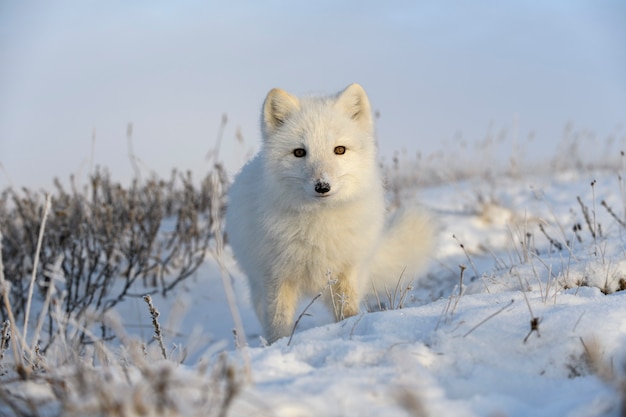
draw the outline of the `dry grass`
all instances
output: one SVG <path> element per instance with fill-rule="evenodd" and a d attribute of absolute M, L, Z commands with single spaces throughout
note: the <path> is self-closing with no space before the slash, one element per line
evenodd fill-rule
<path fill-rule="evenodd" d="M 125 335 L 121 324 L 111 315 L 106 315 L 107 324 L 117 332 L 122 344 L 120 348 L 112 348 L 110 343 L 96 336 L 84 324 L 84 319 L 73 314 L 67 316 L 60 309 L 61 304 L 56 302 L 56 296 L 52 296 L 51 318 L 58 321 L 59 333 L 46 352 L 36 349 L 27 352 L 18 342 L 7 348 L 8 339 L 25 343 L 25 335 L 18 326 L 4 326 L 2 332 L 2 346 L 0 360 L 0 415 L 29 416 L 137 416 L 141 415 L 176 416 L 224 416 L 244 383 L 241 372 L 223 355 L 210 364 L 200 363 L 193 367 L 182 368 L 176 361 L 167 360 L 156 307 L 150 301 L 149 308 L 155 335 L 159 342 L 158 349 Z M 7 349 L 13 352 L 13 361 L 4 356 Z M 11 307 L 5 303 L 4 308 L 11 312 Z"/>
<path fill-rule="evenodd" d="M 211 239 L 215 238 L 212 211 L 223 212 L 225 203 L 223 193 L 226 177 L 220 165 L 216 164 L 214 170 L 196 187 L 190 174 L 182 175 L 174 171 L 168 182 L 153 178 L 141 183 L 136 179 L 128 188 L 112 181 L 106 172 L 96 171 L 86 189 L 68 191 L 57 181 L 57 189 L 50 197 L 51 208 L 46 227 L 46 232 L 38 238 L 45 205 L 40 195 L 27 190 L 19 192 L 7 188 L 0 196 L 0 229 L 3 235 L 4 274 L 11 287 L 8 294 L 15 318 L 28 318 L 33 290 L 40 301 L 44 298 L 51 278 L 45 268 L 37 268 L 37 259 L 44 266 L 53 265 L 58 261 L 63 280 L 58 289 L 66 295 L 62 298 L 64 314 L 82 315 L 90 308 L 102 314 L 127 297 L 160 291 L 165 294 L 194 273 L 204 260 Z M 49 338 L 56 330 L 49 320 L 45 328 Z M 133 294 L 131 290 L 139 283 L 144 287 L 140 294 Z M 0 306 L 0 317 L 5 321 L 8 317 L 8 311 Z M 104 326 L 100 335 L 104 338 L 112 336 Z M 213 179 L 217 176 L 222 184 L 217 190 Z"/>
<path fill-rule="evenodd" d="M 4 190 L 0 199 L 0 311 L 3 321 L 0 337 L 0 416 L 123 416 L 146 415 L 173 416 L 224 416 L 246 380 L 227 356 L 216 357 L 211 364 L 203 363 L 184 368 L 168 357 L 158 318 L 159 313 L 148 294 L 146 299 L 158 347 L 127 336 L 120 322 L 107 312 L 124 298 L 156 291 L 169 292 L 198 268 L 209 251 L 209 243 L 221 229 L 215 225 L 223 216 L 226 176 L 217 163 L 214 169 L 197 187 L 190 176 L 173 172 L 169 182 L 154 178 L 141 183 L 134 181 L 129 188 L 113 182 L 105 172 L 96 172 L 85 190 L 67 192 L 57 181 L 57 190 L 42 202 L 40 196 L 28 190 Z M 31 317 L 38 317 L 33 331 L 28 331 Z M 119 340 L 119 348 L 110 343 L 113 337 Z"/>

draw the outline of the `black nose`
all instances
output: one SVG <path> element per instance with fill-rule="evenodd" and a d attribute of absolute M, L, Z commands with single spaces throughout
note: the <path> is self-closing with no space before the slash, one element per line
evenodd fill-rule
<path fill-rule="evenodd" d="M 315 191 L 318 193 L 323 194 L 329 192 L 331 189 L 331 187 L 329 183 L 325 182 L 317 182 L 315 185 Z"/>

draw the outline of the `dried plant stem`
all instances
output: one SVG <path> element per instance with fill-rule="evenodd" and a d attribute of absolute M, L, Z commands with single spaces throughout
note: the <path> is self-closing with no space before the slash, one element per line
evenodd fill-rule
<path fill-rule="evenodd" d="M 445 317 L 446 324 L 452 318 L 460 300 L 463 294 L 463 281 L 464 271 L 468 268 L 463 264 L 459 265 L 460 271 L 460 275 L 458 289 L 458 295 L 454 297 L 454 292 L 456 289 L 456 285 L 451 294 L 446 304 L 440 315 L 434 330 L 438 330 L 443 318 Z M 454 305 L 452 305 L 452 301 L 454 298 Z M 449 310 L 452 306 L 452 311 Z"/>
<path fill-rule="evenodd" d="M 212 224 L 214 228 L 215 247 L 214 257 L 219 267 L 223 286 L 231 315 L 233 319 L 235 326 L 236 345 L 240 347 L 240 350 L 243 354 L 244 366 L 246 378 L 246 382 L 252 382 L 251 362 L 248 354 L 246 337 L 242 319 L 236 301 L 235 294 L 230 275 L 225 265 L 223 252 L 224 248 L 224 243 L 221 225 L 220 205 L 218 199 L 222 189 L 222 184 L 217 173 L 213 172 L 211 178 L 215 191 L 211 196 L 213 200 L 210 213 Z"/>
<path fill-rule="evenodd" d="M 620 151 L 620 169 L 617 178 L 619 182 L 619 193 L 622 198 L 622 213 L 626 219 L 626 190 L 624 187 L 624 151 Z"/>
<path fill-rule="evenodd" d="M 30 283 L 24 315 L 23 338 L 25 342 L 27 339 L 28 323 L 32 299 L 39 260 L 45 227 L 46 222 L 51 204 L 51 196 L 49 192 L 46 197 L 42 221 L 40 228 L 34 260 Z"/>
<path fill-rule="evenodd" d="M 448 319 L 447 317 L 451 305 L 453 296 L 452 295 L 448 297 L 448 300 L 441 313 L 438 320 L 434 330 L 437 331 L 445 316 L 447 323 Z"/>
<path fill-rule="evenodd" d="M 307 304 L 307 305 L 299 316 L 295 322 L 290 335 L 289 339 L 287 343 L 288 347 L 290 345 L 294 334 L 296 329 L 300 322 L 303 317 L 307 315 L 308 310 L 315 302 L 318 299 L 323 295 L 324 290 L 320 292 Z"/>
<path fill-rule="evenodd" d="M 463 294 L 463 281 L 464 271 L 466 270 L 466 266 L 461 264 L 462 265 L 459 265 L 460 269 L 459 288 L 459 292 L 457 297 L 453 306 L 451 315 L 453 315 Z"/>
<path fill-rule="evenodd" d="M 26 345 L 16 325 L 15 319 L 11 305 L 9 296 L 10 288 L 10 284 L 5 280 L 4 271 L 4 267 L 2 257 L 2 242 L 3 238 L 0 230 L 0 292 L 2 295 L 4 305 L 6 309 L 9 320 L 11 337 L 10 339 L 13 349 L 13 354 L 15 363 L 18 369 L 25 370 L 23 363 L 23 358 L 20 352 L 20 346 L 18 346 L 18 339 L 20 342 L 22 350 L 25 350 Z"/>
<path fill-rule="evenodd" d="M 133 135 L 133 124 L 128 122 L 127 129 L 127 144 L 128 156 L 132 166 L 134 173 L 134 180 L 141 180 L 141 171 L 137 162 L 138 158 L 134 152 L 132 139 Z"/>
<path fill-rule="evenodd" d="M 537 317 L 532 317 L 530 321 L 530 327 L 531 327 L 529 332 L 526 336 L 523 341 L 523 343 L 526 343 L 533 332 L 537 331 L 537 336 L 540 337 L 539 326 L 540 322 L 541 324 L 541 319 Z"/>
<path fill-rule="evenodd" d="M 587 206 L 583 203 L 581 198 L 577 195 L 577 200 L 581 208 L 582 213 L 586 223 L 593 238 L 595 243 L 596 237 L 596 231 L 589 214 L 589 210 Z"/>
<path fill-rule="evenodd" d="M 164 343 L 161 327 L 158 318 L 160 314 L 153 304 L 152 299 L 150 295 L 145 295 L 143 298 L 148 305 L 152 320 L 154 331 L 154 338 L 159 344 L 163 358 L 167 360 L 167 352 Z"/>
<path fill-rule="evenodd" d="M 476 277 L 477 278 L 482 277 L 478 272 L 478 271 L 469 254 L 466 249 L 464 244 L 456 237 L 456 235 L 451 236 L 456 240 L 459 244 L 470 264 L 473 270 Z M 490 291 L 487 285 L 485 283 L 485 290 L 489 293 L 491 292 Z M 484 278 L 483 281 L 484 283 Z"/>
<path fill-rule="evenodd" d="M 401 288 L 404 276 L 406 270 L 406 266 L 401 272 L 396 283 L 392 298 L 388 291 L 385 287 L 389 300 L 391 309 L 399 309 L 403 308 L 404 302 L 406 298 L 408 293 L 412 288 L 410 283 L 403 288 Z M 399 293 L 399 299 L 397 305 L 396 302 Z"/>
<path fill-rule="evenodd" d="M 379 311 L 382 311 L 383 309 L 382 303 L 380 299 L 378 291 L 375 285 L 373 280 L 371 280 L 372 290 L 374 291 L 372 291 L 376 299 Z"/>
<path fill-rule="evenodd" d="M 48 311 L 54 291 L 55 284 L 54 282 L 57 277 L 61 276 L 61 264 L 63 261 L 63 255 L 59 255 L 54 265 L 51 273 L 49 276 L 48 286 L 45 299 L 39 316 L 33 337 L 31 349 L 31 361 L 34 361 L 35 357 L 35 353 L 39 338 L 45 319 L 48 314 Z"/>
<path fill-rule="evenodd" d="M 6 349 L 10 336 L 10 322 L 7 320 L 3 322 L 2 328 L 0 336 L 0 360 L 1 362 L 4 357 L 4 353 Z"/>
<path fill-rule="evenodd" d="M 595 191 L 596 179 L 592 180 L 590 184 L 592 189 L 592 196 L 593 210 L 592 212 L 593 216 L 593 220 L 594 230 L 596 230 L 596 233 L 601 236 L 600 230 L 598 227 L 596 216 L 596 196 Z"/>
<path fill-rule="evenodd" d="M 115 358 L 116 355 L 108 348 L 102 339 L 97 336 L 91 331 L 88 328 L 88 326 L 80 324 L 77 320 L 77 318 L 72 315 L 66 315 L 60 308 L 60 304 L 56 304 L 55 309 L 50 312 L 50 316 L 61 326 L 65 328 L 72 326 L 75 330 L 85 334 L 89 338 L 90 338 L 99 351 L 100 350 L 102 354 L 105 358 Z M 78 360 L 78 356 L 77 352 L 69 350 L 74 356 L 74 360 Z M 64 332 L 59 332 L 61 338 L 64 338 Z M 67 347 L 67 342 L 63 344 Z M 104 363 L 108 361 L 103 361 Z"/>
<path fill-rule="evenodd" d="M 223 138 L 225 128 L 228 123 L 228 117 L 226 113 L 222 114 L 220 125 L 216 139 L 214 147 L 206 154 L 205 159 L 210 160 L 213 164 L 217 164 L 219 161 L 219 155 Z"/>
<path fill-rule="evenodd" d="M 474 331 L 479 327 L 483 325 L 486 322 L 494 317 L 499 314 L 514 303 L 514 300 L 511 300 L 508 304 L 504 306 L 500 309 L 487 317 L 480 322 L 463 335 L 463 337 L 466 337 Z"/>
<path fill-rule="evenodd" d="M 96 141 L 96 128 L 94 127 L 92 131 L 92 137 L 90 150 L 89 169 L 89 176 L 93 176 L 94 172 L 93 166 L 94 162 L 94 158 Z"/>
<path fill-rule="evenodd" d="M 527 342 L 531 334 L 536 331 L 539 338 L 540 336 L 539 327 L 539 323 L 542 322 L 540 318 L 534 316 L 530 303 L 526 295 L 525 291 L 523 291 L 523 286 L 521 280 L 521 278 L 518 273 L 517 277 L 520 284 L 520 288 L 525 301 L 529 311 L 531 317 L 530 324 L 531 328 L 529 332 L 522 342 L 526 343 Z M 546 288 L 546 299 L 547 297 L 547 290 Z"/>
<path fill-rule="evenodd" d="M 601 204 L 616 221 L 624 228 L 626 228 L 626 223 L 616 215 L 616 214 L 612 209 L 606 202 L 607 201 L 603 200 L 602 199 Z"/>
<path fill-rule="evenodd" d="M 13 187 L 13 182 L 8 172 L 5 168 L 3 164 L 0 161 L 0 169 L 6 178 L 8 182 L 10 187 Z"/>
<path fill-rule="evenodd" d="M 546 231 L 543 225 L 540 222 L 539 227 L 540 230 L 547 239 L 549 241 L 550 245 L 554 247 L 557 251 L 561 251 L 563 249 L 563 245 L 559 242 L 550 236 Z"/>

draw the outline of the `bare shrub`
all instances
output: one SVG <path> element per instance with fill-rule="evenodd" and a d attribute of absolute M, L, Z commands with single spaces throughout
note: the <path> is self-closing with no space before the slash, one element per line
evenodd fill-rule
<path fill-rule="evenodd" d="M 221 165 L 216 163 L 205 179 L 196 187 L 190 173 L 184 174 L 173 171 L 168 181 L 152 177 L 142 182 L 135 180 L 127 187 L 113 181 L 106 170 L 96 170 L 90 179 L 90 184 L 80 191 L 73 186 L 68 191 L 57 179 L 55 192 L 51 196 L 51 210 L 47 223 L 40 254 L 40 265 L 52 265 L 57 259 L 61 259 L 60 269 L 65 282 L 56 286 L 64 293 L 63 308 L 65 314 L 81 317 L 88 308 L 98 314 L 102 314 L 127 297 L 135 297 L 159 291 L 165 294 L 196 271 L 204 259 L 215 229 L 213 222 L 220 220 L 210 213 L 223 214 L 225 202 L 223 191 L 226 187 L 226 175 Z M 28 287 L 33 269 L 39 228 L 42 221 L 43 207 L 43 196 L 25 188 L 19 192 L 10 188 L 0 193 L 0 230 L 2 234 L 2 254 L 6 279 L 10 284 L 10 299 L 15 317 L 23 317 L 26 310 Z M 43 298 L 51 278 L 45 272 L 45 268 L 39 268 L 35 276 L 39 297 Z M 46 330 L 50 337 L 54 332 L 54 323 L 49 318 Z M 112 337 L 108 328 L 102 324 L 102 337 Z M 139 280 L 144 286 L 140 293 L 135 293 L 133 289 Z M 5 322 L 8 312 L 0 305 L 0 316 Z M 221 184 L 216 186 L 216 176 Z"/>
<path fill-rule="evenodd" d="M 202 361 L 192 367 L 182 367 L 175 361 L 161 357 L 138 339 L 129 337 L 114 316 L 107 317 L 123 343 L 119 349 L 114 349 L 79 323 L 80 318 L 58 314 L 60 306 L 57 302 L 49 315 L 55 320 L 60 320 L 57 328 L 68 328 L 68 332 L 60 332 L 49 352 L 34 351 L 32 355 L 23 355 L 29 365 L 25 368 L 18 357 L 16 362 L 0 360 L 0 415 L 31 416 L 121 416 L 144 415 L 177 416 L 225 416 L 244 386 L 243 374 L 232 362 L 228 355 L 223 354 L 209 363 Z M 17 327 L 11 337 L 22 340 L 24 336 Z M 92 343 L 86 344 L 80 340 L 80 332 Z M 12 308 L 5 305 L 9 312 Z"/>

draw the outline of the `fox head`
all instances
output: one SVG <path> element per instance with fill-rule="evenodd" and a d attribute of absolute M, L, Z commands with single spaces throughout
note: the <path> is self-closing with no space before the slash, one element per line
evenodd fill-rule
<path fill-rule="evenodd" d="M 368 187 L 377 188 L 372 182 L 380 181 L 377 171 L 376 148 L 373 132 L 373 122 L 369 101 L 363 88 L 357 84 L 352 84 L 336 95 L 328 97 L 309 97 L 299 98 L 279 89 L 269 91 L 264 103 L 261 122 L 263 139 L 262 155 L 266 172 L 274 184 L 280 183 L 279 191 L 292 196 L 285 195 L 287 202 L 292 200 L 294 192 L 302 197 L 295 204 L 304 205 L 308 202 L 339 202 L 349 200 L 368 191 Z"/>

